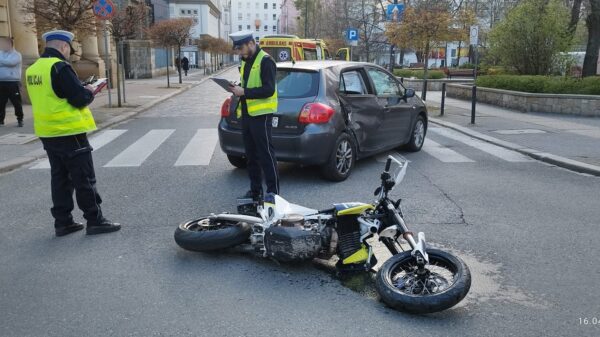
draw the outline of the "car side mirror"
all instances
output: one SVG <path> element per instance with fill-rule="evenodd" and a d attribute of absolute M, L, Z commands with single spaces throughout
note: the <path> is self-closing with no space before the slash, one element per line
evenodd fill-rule
<path fill-rule="evenodd" d="M 404 97 L 407 98 L 411 98 L 415 96 L 415 90 L 411 88 L 407 88 L 409 89 L 406 89 Z"/>

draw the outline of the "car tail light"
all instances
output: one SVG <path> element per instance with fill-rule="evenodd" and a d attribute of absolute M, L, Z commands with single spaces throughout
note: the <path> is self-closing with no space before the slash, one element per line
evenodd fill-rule
<path fill-rule="evenodd" d="M 221 117 L 225 118 L 229 116 L 229 112 L 231 103 L 231 97 L 228 97 L 223 103 L 221 109 Z"/>
<path fill-rule="evenodd" d="M 335 112 L 333 108 L 325 104 L 321 103 L 308 103 L 303 106 L 299 118 L 299 123 L 304 124 L 308 124 L 312 123 L 316 124 L 327 123 L 331 118 Z"/>

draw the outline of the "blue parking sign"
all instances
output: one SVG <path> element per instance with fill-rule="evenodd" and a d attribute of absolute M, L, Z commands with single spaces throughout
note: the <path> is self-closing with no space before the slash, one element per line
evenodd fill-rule
<path fill-rule="evenodd" d="M 348 28 L 346 31 L 346 39 L 349 41 L 357 41 L 359 40 L 358 29 L 352 28 Z"/>

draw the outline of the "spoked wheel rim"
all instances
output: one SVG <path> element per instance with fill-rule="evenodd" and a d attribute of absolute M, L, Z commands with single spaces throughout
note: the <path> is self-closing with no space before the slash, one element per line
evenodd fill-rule
<path fill-rule="evenodd" d="M 182 226 L 184 230 L 195 232 L 205 231 L 218 230 L 233 226 L 235 224 L 231 223 L 222 221 L 216 222 L 211 221 L 209 218 L 201 218 L 203 219 L 194 220 L 186 223 Z"/>
<path fill-rule="evenodd" d="M 420 119 L 418 119 L 415 125 L 414 134 L 414 145 L 418 147 L 420 147 L 423 143 L 425 136 L 425 127 L 424 122 Z"/>
<path fill-rule="evenodd" d="M 396 290 L 410 296 L 428 296 L 440 294 L 450 289 L 458 281 L 458 271 L 457 266 L 450 261 L 438 256 L 429 255 L 430 263 L 419 269 L 414 258 L 405 259 L 392 268 L 389 277 L 389 279 Z"/>
<path fill-rule="evenodd" d="M 352 166 L 353 162 L 353 152 L 352 147 L 349 141 L 344 139 L 340 142 L 336 151 L 336 168 L 338 172 L 342 175 L 346 175 L 350 170 Z"/>

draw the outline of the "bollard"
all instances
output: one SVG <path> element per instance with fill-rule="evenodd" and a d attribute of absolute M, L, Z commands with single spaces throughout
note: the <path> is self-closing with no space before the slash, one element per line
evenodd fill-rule
<path fill-rule="evenodd" d="M 476 94 L 477 90 L 476 89 L 476 85 L 473 85 L 472 88 L 472 98 L 471 117 L 471 124 L 475 124 L 475 120 L 476 104 Z"/>
<path fill-rule="evenodd" d="M 421 99 L 424 101 L 426 101 L 427 87 L 427 81 L 425 78 L 423 81 L 423 86 L 422 90 Z"/>
<path fill-rule="evenodd" d="M 404 77 L 401 77 L 400 80 L 401 83 L 404 84 Z"/>
<path fill-rule="evenodd" d="M 446 82 L 443 82 L 442 84 L 441 101 L 440 112 L 440 116 L 444 116 L 445 99 L 446 89 Z"/>

